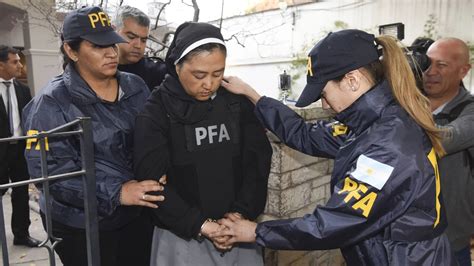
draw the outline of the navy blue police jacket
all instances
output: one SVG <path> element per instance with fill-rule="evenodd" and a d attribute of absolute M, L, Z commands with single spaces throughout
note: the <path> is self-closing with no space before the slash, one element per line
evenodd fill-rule
<path fill-rule="evenodd" d="M 365 94 L 349 107 L 335 117 L 337 121 L 318 121 L 314 123 L 308 123 L 284 105 L 273 99 L 264 97 L 258 101 L 255 112 L 262 123 L 290 147 L 310 155 L 334 159 L 334 167 L 331 179 L 331 197 L 325 206 L 318 206 L 313 213 L 300 218 L 262 222 L 256 228 L 257 241 L 260 245 L 274 249 L 299 250 L 315 250 L 340 248 L 346 261 L 350 265 L 453 265 L 448 241 L 443 232 L 446 226 L 435 153 L 427 136 L 422 129 L 395 101 L 387 81 L 383 81 Z"/>
<path fill-rule="evenodd" d="M 116 75 L 121 89 L 116 102 L 108 102 L 100 99 L 80 76 L 72 66 L 68 65 L 63 74 L 56 77 L 24 108 L 24 128 L 28 135 L 52 129 L 81 117 L 90 117 L 92 122 L 96 183 L 97 203 L 100 229 L 111 230 L 121 227 L 138 215 L 140 208 L 134 207 L 120 206 L 120 191 L 123 183 L 134 179 L 132 159 L 133 131 L 136 116 L 139 112 L 149 94 L 149 90 L 143 80 L 136 75 L 118 71 Z M 81 176 L 63 181 L 55 181 L 50 184 L 50 191 L 53 197 L 52 202 L 52 214 L 53 220 L 77 228 L 84 228 L 84 194 Z M 52 175 L 80 170 L 82 164 L 78 137 L 49 138 L 46 150 L 47 158 L 48 174 Z M 30 175 L 34 177 L 41 177 L 40 150 L 38 143 L 30 140 L 27 144 L 25 154 Z M 40 198 L 40 207 L 44 210 L 45 204 L 43 194 Z"/>

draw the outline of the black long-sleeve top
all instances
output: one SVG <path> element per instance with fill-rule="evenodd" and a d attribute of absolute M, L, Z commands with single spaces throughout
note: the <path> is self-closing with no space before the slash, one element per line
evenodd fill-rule
<path fill-rule="evenodd" d="M 193 238 L 199 233 L 201 225 L 208 218 L 218 219 L 228 212 L 238 212 L 250 219 L 254 219 L 262 212 L 266 202 L 267 186 L 272 151 L 264 130 L 253 113 L 253 105 L 243 97 L 231 94 L 223 89 L 219 89 L 215 98 L 206 102 L 198 102 L 187 95 L 174 77 L 168 75 L 163 84 L 149 98 L 142 113 L 137 117 L 135 129 L 134 162 L 135 175 L 139 179 L 158 179 L 165 173 L 169 178 L 163 194 L 166 200 L 158 203 L 160 208 L 152 211 L 156 224 L 170 230 L 177 235 L 186 238 Z M 193 140 L 198 135 L 189 137 L 190 132 L 205 128 L 197 125 L 215 122 L 216 116 L 232 120 L 237 126 L 228 129 L 229 138 L 238 139 L 231 145 L 213 147 L 204 151 L 185 143 Z M 219 140 L 225 140 L 227 134 L 214 136 L 214 145 Z M 221 113 L 223 105 L 228 106 L 226 115 Z M 215 131 L 219 134 L 223 133 L 222 128 Z M 198 141 L 208 141 L 208 136 Z"/>

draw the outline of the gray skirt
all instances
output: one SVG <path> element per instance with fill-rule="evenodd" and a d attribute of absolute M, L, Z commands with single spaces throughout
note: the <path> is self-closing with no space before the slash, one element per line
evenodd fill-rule
<path fill-rule="evenodd" d="M 242 265 L 249 266 L 254 265 L 259 266 L 263 265 L 262 248 L 253 243 L 245 243 L 234 246 L 230 251 L 223 253 L 217 251 L 211 241 L 207 240 L 202 241 L 201 243 L 193 239 L 187 241 L 177 236 L 170 231 L 155 227 L 153 236 L 153 240 L 151 254 L 151 266 L 181 266 L 194 265 L 198 266 L 223 265 Z"/>

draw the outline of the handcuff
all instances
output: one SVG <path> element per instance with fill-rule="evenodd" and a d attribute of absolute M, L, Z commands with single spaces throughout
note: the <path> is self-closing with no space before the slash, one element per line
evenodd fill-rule
<path fill-rule="evenodd" d="M 203 223 L 201 226 L 200 230 L 196 238 L 197 241 L 200 242 L 204 241 L 205 240 L 205 236 L 202 233 L 202 229 L 203 229 L 205 224 L 209 222 L 217 223 L 217 220 L 211 218 L 207 218 Z"/>

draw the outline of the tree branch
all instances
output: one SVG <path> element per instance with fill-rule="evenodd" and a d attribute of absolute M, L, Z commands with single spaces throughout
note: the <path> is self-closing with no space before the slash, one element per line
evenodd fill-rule
<path fill-rule="evenodd" d="M 193 22 L 198 22 L 199 20 L 199 15 L 200 11 L 199 7 L 197 3 L 197 0 L 192 0 L 192 3 L 194 11 Z"/>
<path fill-rule="evenodd" d="M 224 4 L 225 1 L 223 0 L 221 0 L 221 11 L 219 25 L 220 30 L 222 27 L 223 18 Z"/>
<path fill-rule="evenodd" d="M 241 43 L 236 35 L 237 34 L 233 34 L 228 38 L 223 40 L 226 42 L 229 41 L 233 39 L 235 39 L 237 43 L 243 47 L 245 47 L 245 45 Z"/>
<path fill-rule="evenodd" d="M 161 50 L 157 50 L 160 51 L 164 49 L 164 48 L 168 48 L 170 47 L 163 42 L 159 40 L 155 37 L 151 35 L 149 37 L 150 40 L 159 44 L 159 45 L 163 47 Z"/>
<path fill-rule="evenodd" d="M 199 7 L 197 3 L 197 0 L 191 0 L 192 4 L 187 3 L 183 0 L 180 1 L 185 5 L 190 6 L 188 7 L 193 7 L 194 11 L 193 20 L 191 21 L 195 22 L 198 22 L 199 20 L 199 15 L 200 11 Z"/>
<path fill-rule="evenodd" d="M 234 26 L 227 23 L 224 25 L 227 27 L 231 27 L 231 28 L 236 26 L 240 28 L 239 32 L 233 31 L 234 33 L 228 38 L 224 41 L 229 41 L 233 39 L 241 46 L 245 48 L 246 38 L 253 38 L 257 46 L 266 45 L 264 46 L 273 45 L 277 45 L 272 41 L 268 41 L 268 43 L 260 42 L 260 39 L 269 40 L 271 33 L 276 29 L 286 24 L 286 20 L 283 16 L 281 21 L 277 21 L 277 20 L 271 17 L 265 21 L 264 17 L 257 15 L 250 20 L 243 24 L 246 25 L 255 25 L 251 21 L 255 22 L 259 22 L 260 27 L 242 27 L 240 26 L 242 22 L 238 23 Z M 270 36 L 266 37 L 264 36 L 270 33 Z"/>
<path fill-rule="evenodd" d="M 194 7 L 192 6 L 194 5 L 190 4 L 187 3 L 183 0 L 180 1 L 185 5 L 189 6 L 190 7 Z"/>
<path fill-rule="evenodd" d="M 61 27 L 59 22 L 56 18 L 55 13 L 56 13 L 55 9 L 42 1 L 26 0 L 28 1 L 23 2 L 25 6 L 25 10 L 28 10 L 30 8 L 34 9 L 39 15 L 41 17 L 36 17 L 30 16 L 30 24 L 35 25 L 46 28 L 52 31 L 54 36 L 60 36 L 61 32 Z M 61 2 L 56 5 L 57 10 L 61 8 L 68 9 L 68 6 Z M 38 22 L 38 23 L 32 22 L 36 20 L 37 21 L 46 21 L 46 25 L 43 23 Z"/>
<path fill-rule="evenodd" d="M 159 20 L 160 17 L 162 12 L 164 11 L 165 7 L 171 3 L 171 0 L 167 1 L 169 2 L 163 4 L 160 9 L 157 15 L 155 23 L 153 30 L 157 29 Z"/>

